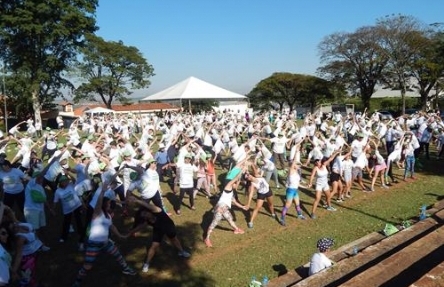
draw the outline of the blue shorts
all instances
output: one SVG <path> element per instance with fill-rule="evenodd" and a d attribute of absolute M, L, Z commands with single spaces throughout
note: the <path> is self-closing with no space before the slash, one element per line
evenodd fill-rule
<path fill-rule="evenodd" d="M 286 191 L 286 200 L 289 201 L 290 201 L 296 198 L 299 198 L 298 191 L 298 189 L 296 188 L 287 188 Z"/>

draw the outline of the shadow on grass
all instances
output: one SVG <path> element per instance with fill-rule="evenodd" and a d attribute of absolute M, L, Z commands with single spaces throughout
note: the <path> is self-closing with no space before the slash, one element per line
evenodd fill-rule
<path fill-rule="evenodd" d="M 146 247 L 151 245 L 152 230 L 149 228 L 136 236 L 123 240 L 117 240 L 116 244 L 129 265 L 139 273 L 135 276 L 122 275 L 120 267 L 110 255 L 105 253 L 100 254 L 84 280 L 82 286 L 114 286 L 118 287 L 129 286 L 133 287 L 152 286 L 166 287 L 185 286 L 216 286 L 214 279 L 204 272 L 195 270 L 189 265 L 189 260 L 178 256 L 178 250 L 165 239 L 162 243 L 152 262 L 148 273 L 142 273 L 141 269 L 146 253 Z M 76 237 L 72 236 L 66 243 L 53 243 L 57 239 L 52 240 L 50 252 L 39 253 L 39 261 L 37 273 L 39 280 L 43 286 L 71 286 L 83 261 L 83 254 L 77 251 Z M 192 252 L 196 249 L 197 240 L 203 234 L 200 224 L 187 222 L 177 227 L 177 235 L 185 250 Z M 132 224 L 131 220 L 126 220 L 125 225 L 118 229 L 124 233 L 131 228 Z"/>

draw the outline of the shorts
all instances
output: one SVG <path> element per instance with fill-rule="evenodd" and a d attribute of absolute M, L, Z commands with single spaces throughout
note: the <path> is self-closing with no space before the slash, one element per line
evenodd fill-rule
<path fill-rule="evenodd" d="M 269 197 L 271 197 L 273 194 L 270 188 L 268 192 L 264 194 L 260 193 L 257 194 L 257 199 L 260 200 L 264 200 Z"/>
<path fill-rule="evenodd" d="M 340 181 L 341 178 L 340 174 L 333 172 L 330 175 L 330 180 L 331 182 L 335 182 Z"/>
<path fill-rule="evenodd" d="M 45 227 L 46 225 L 46 218 L 45 213 L 44 211 L 29 209 L 24 208 L 24 214 L 26 222 L 27 222 L 32 225 L 35 230 L 37 230 L 42 227 Z"/>
<path fill-rule="evenodd" d="M 287 188 L 286 191 L 286 200 L 289 201 L 290 201 L 296 198 L 299 198 L 298 191 L 298 189 L 296 188 Z"/>
<path fill-rule="evenodd" d="M 346 172 L 344 172 L 343 177 L 344 177 L 344 181 L 347 182 L 353 181 L 352 180 L 352 172 L 350 171 Z"/>
<path fill-rule="evenodd" d="M 328 191 L 330 188 L 329 184 L 327 183 L 317 183 L 315 189 L 317 191 Z"/>
<path fill-rule="evenodd" d="M 374 167 L 375 172 L 377 172 L 385 169 L 386 167 L 387 169 L 387 165 L 385 163 L 381 163 L 383 164 L 377 165 Z"/>
<path fill-rule="evenodd" d="M 362 169 L 361 168 L 353 167 L 352 170 L 352 179 L 361 178 L 363 177 Z"/>

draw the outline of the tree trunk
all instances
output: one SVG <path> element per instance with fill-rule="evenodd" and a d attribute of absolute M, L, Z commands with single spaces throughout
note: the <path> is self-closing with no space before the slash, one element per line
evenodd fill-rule
<path fill-rule="evenodd" d="M 34 113 L 34 119 L 36 124 L 38 123 L 42 123 L 41 114 L 41 107 L 39 99 L 39 94 L 38 89 L 33 89 L 32 94 L 32 105 Z"/>
<path fill-rule="evenodd" d="M 406 98 L 405 100 L 406 90 L 405 83 L 402 84 L 401 92 L 402 108 L 402 115 L 406 114 L 405 113 L 406 105 Z"/>

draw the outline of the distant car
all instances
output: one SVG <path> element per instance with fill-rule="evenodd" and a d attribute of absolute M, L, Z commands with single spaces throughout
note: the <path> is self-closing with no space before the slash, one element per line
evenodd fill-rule
<path fill-rule="evenodd" d="M 389 111 L 378 111 L 379 115 L 381 121 L 394 119 L 394 118 L 391 112 Z"/>

